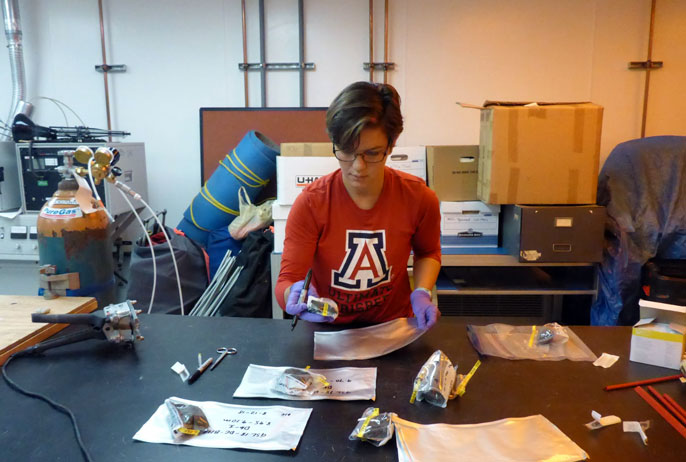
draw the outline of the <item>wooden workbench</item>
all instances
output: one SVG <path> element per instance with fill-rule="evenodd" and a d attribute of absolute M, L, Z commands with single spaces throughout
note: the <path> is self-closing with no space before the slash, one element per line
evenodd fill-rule
<path fill-rule="evenodd" d="M 67 324 L 57 324 L 35 323 L 31 322 L 31 313 L 46 308 L 50 309 L 49 314 L 66 314 L 89 313 L 97 309 L 97 301 L 90 297 L 61 297 L 51 300 L 47 300 L 39 296 L 0 295 L 0 365 L 4 364 L 7 358 L 13 353 L 33 345 L 53 335 L 67 326 Z"/>

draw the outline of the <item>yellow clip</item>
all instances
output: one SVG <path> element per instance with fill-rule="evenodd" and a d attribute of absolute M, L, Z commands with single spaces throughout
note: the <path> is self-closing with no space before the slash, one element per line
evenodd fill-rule
<path fill-rule="evenodd" d="M 330 384 L 326 379 L 321 377 L 317 377 L 317 379 L 327 387 L 331 386 L 330 385 Z M 305 369 L 305 370 L 309 370 L 311 366 L 309 365 L 307 365 Z"/>
<path fill-rule="evenodd" d="M 328 308 L 329 304 L 327 303 L 325 303 L 322 309 L 322 314 L 325 318 L 327 316 L 328 312 Z"/>
<path fill-rule="evenodd" d="M 536 333 L 536 325 L 532 326 L 532 332 L 529 341 L 528 345 L 530 349 L 533 345 L 534 340 Z"/>
<path fill-rule="evenodd" d="M 364 431 L 368 425 L 371 419 L 379 415 L 379 408 L 374 408 L 373 412 L 368 416 L 366 418 L 359 431 L 356 436 L 359 438 L 363 438 Z"/>
<path fill-rule="evenodd" d="M 461 397 L 466 391 L 466 387 L 469 381 L 476 371 L 481 364 L 480 360 L 477 360 L 477 361 L 469 372 L 458 386 L 456 390 L 456 394 Z"/>
<path fill-rule="evenodd" d="M 414 404 L 418 390 L 419 385 L 424 377 L 425 376 L 418 376 L 415 380 L 413 388 L 413 391 L 410 400 L 410 404 Z"/>

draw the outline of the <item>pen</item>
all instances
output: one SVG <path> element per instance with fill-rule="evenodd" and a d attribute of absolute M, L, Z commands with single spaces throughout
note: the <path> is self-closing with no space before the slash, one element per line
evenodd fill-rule
<path fill-rule="evenodd" d="M 299 295 L 298 304 L 304 303 L 308 292 L 312 274 L 312 269 L 309 269 L 306 276 L 303 287 Z M 291 326 L 291 331 L 293 331 L 296 325 L 298 320 L 298 316 L 294 315 Z"/>
<path fill-rule="evenodd" d="M 211 365 L 213 361 L 213 357 L 210 357 L 201 365 L 198 368 L 189 378 L 187 382 L 190 384 L 194 383 L 207 368 Z"/>

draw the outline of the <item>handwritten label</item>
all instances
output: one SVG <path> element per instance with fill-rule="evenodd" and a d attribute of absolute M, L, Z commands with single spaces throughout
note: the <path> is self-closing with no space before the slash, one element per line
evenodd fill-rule
<path fill-rule="evenodd" d="M 165 406 L 160 406 L 155 413 L 133 437 L 137 440 L 156 443 L 182 444 L 194 446 L 220 448 L 241 448 L 263 450 L 289 450 L 297 447 L 312 410 L 304 408 L 293 408 L 282 406 L 241 406 L 215 402 L 199 402 L 173 398 L 180 401 L 197 406 L 205 413 L 210 426 L 196 437 L 179 441 L 174 440 L 167 423 L 168 411 Z M 285 433 L 282 429 L 289 429 Z"/>

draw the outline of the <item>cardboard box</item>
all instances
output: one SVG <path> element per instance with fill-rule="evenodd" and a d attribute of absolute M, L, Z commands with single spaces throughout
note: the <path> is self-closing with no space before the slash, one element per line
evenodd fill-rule
<path fill-rule="evenodd" d="M 649 364 L 678 370 L 684 353 L 684 347 L 686 340 L 686 306 L 682 306 L 660 303 L 641 299 L 639 303 L 641 319 L 635 324 L 632 330 L 630 357 L 631 361 Z"/>
<path fill-rule="evenodd" d="M 599 262 L 602 258 L 606 213 L 605 206 L 541 206 L 507 205 L 502 208 L 501 218 L 503 225 L 503 246 L 521 262 Z"/>
<path fill-rule="evenodd" d="M 603 108 L 593 103 L 542 103 L 532 106 L 521 103 L 497 103 L 487 102 L 481 111 L 480 150 L 477 192 L 479 200 L 495 204 L 595 204 L 596 196 Z"/>
<path fill-rule="evenodd" d="M 333 143 L 312 142 L 314 143 L 281 143 L 280 150 L 280 155 L 288 157 L 300 157 L 305 156 L 310 157 L 314 156 L 321 157 L 333 157 Z"/>
<path fill-rule="evenodd" d="M 281 205 L 274 203 L 272 206 L 272 217 L 274 221 L 274 253 L 282 253 L 284 248 L 285 235 L 286 221 L 291 208 L 291 205 Z"/>
<path fill-rule="evenodd" d="M 389 167 L 397 169 L 416 176 L 420 178 L 426 182 L 426 150 L 425 146 L 404 147 L 395 147 L 391 152 L 385 164 Z"/>
<path fill-rule="evenodd" d="M 478 199 L 477 192 L 479 145 L 471 146 L 426 146 L 427 175 L 428 185 L 436 194 L 440 201 L 474 201 Z"/>
<path fill-rule="evenodd" d="M 440 202 L 441 222 L 441 246 L 446 247 L 498 247 L 498 217 L 500 209 L 499 205 L 491 205 L 478 201 L 467 201 L 463 202 Z"/>
<path fill-rule="evenodd" d="M 338 169 L 339 165 L 338 161 L 334 156 L 328 157 L 289 157 L 277 156 L 277 198 L 276 203 L 283 205 L 292 205 L 295 199 L 304 187 L 321 177 Z"/>

